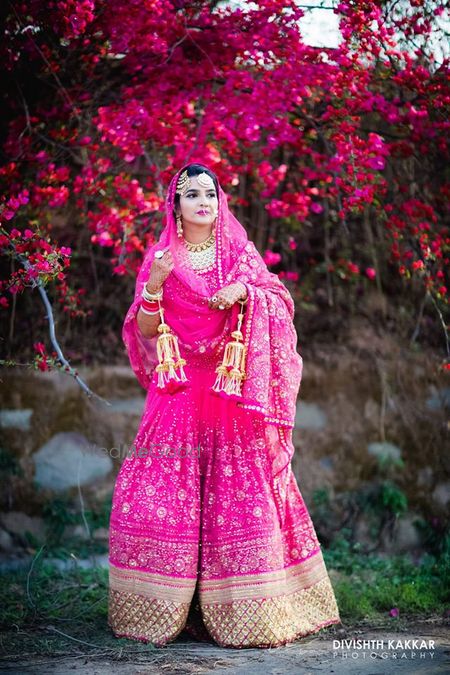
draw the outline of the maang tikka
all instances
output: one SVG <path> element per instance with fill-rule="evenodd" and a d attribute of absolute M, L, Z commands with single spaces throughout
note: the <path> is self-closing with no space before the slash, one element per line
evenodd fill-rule
<path fill-rule="evenodd" d="M 189 190 L 192 185 L 186 169 L 180 174 L 177 184 L 176 191 L 180 196 L 185 194 Z M 202 187 L 215 189 L 215 185 L 213 179 L 205 172 L 201 172 L 197 177 L 198 182 Z M 179 238 L 183 237 L 181 214 L 176 215 L 177 234 Z M 213 214 L 217 217 L 217 211 Z"/>

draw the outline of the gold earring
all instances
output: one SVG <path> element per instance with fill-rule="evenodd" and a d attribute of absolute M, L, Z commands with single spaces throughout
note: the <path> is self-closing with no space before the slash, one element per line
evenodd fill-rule
<path fill-rule="evenodd" d="M 183 231 L 182 227 L 181 214 L 176 215 L 177 233 L 178 237 L 182 238 L 183 236 Z"/>

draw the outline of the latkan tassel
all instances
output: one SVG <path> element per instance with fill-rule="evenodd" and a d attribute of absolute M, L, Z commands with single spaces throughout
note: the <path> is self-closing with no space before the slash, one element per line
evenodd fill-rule
<path fill-rule="evenodd" d="M 241 305 L 241 311 L 238 317 L 238 325 L 236 330 L 231 333 L 233 340 L 226 345 L 222 362 L 216 369 L 217 377 L 212 389 L 214 392 L 224 392 L 229 395 L 237 396 L 241 396 L 242 388 L 242 384 L 246 377 L 245 367 L 246 355 L 247 350 L 243 342 L 243 335 L 241 331 L 241 327 L 244 316 L 242 302 Z"/>
<path fill-rule="evenodd" d="M 180 355 L 177 336 L 172 333 L 170 328 L 164 320 L 163 308 L 160 305 L 161 322 L 158 327 L 159 336 L 157 342 L 157 352 L 159 363 L 156 367 L 156 371 L 158 374 L 158 379 L 157 386 L 163 390 L 168 385 L 171 390 L 170 384 L 174 382 L 186 382 L 187 378 L 183 368 L 186 362 Z"/>

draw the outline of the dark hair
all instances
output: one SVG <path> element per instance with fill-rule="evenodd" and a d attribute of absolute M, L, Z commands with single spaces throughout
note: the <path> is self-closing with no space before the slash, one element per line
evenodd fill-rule
<path fill-rule="evenodd" d="M 209 169 L 203 165 L 195 163 L 187 165 L 181 170 L 180 174 L 186 169 L 189 177 L 196 176 L 202 173 L 208 174 L 213 180 L 215 186 L 216 192 L 217 197 L 219 197 L 218 182 L 217 176 Z M 180 199 L 180 195 L 177 193 L 175 193 L 174 204 L 174 210 L 179 207 Z"/>

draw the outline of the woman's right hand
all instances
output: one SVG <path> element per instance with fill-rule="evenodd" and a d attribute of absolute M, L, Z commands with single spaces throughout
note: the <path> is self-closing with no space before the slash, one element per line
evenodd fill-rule
<path fill-rule="evenodd" d="M 174 264 L 171 252 L 169 248 L 164 250 L 164 255 L 160 258 L 154 258 L 150 270 L 149 278 L 146 283 L 146 287 L 149 292 L 154 293 L 158 292 L 161 288 L 164 282 L 174 267 Z"/>

